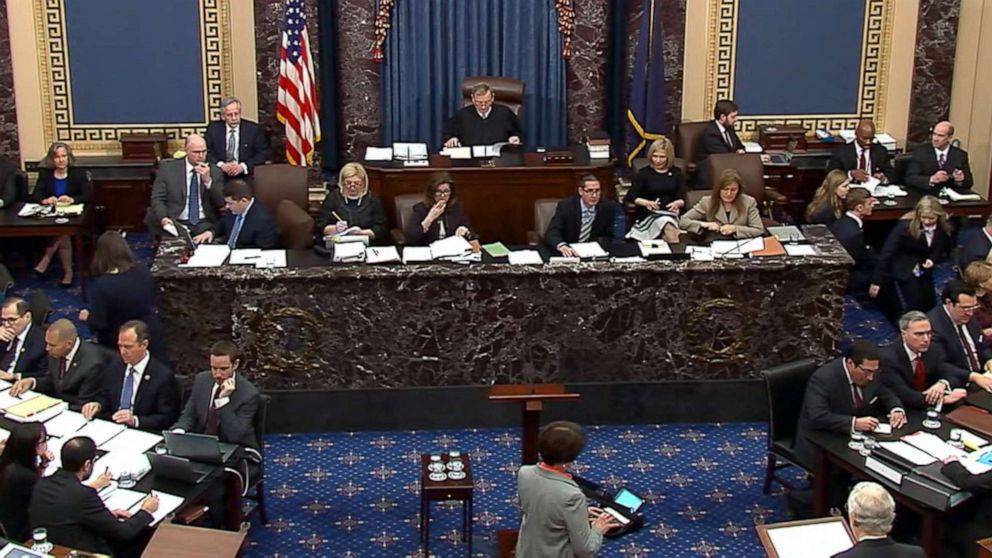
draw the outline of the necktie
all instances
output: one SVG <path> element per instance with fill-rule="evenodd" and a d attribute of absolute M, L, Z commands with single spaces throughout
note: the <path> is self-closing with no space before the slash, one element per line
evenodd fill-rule
<path fill-rule="evenodd" d="M 927 389 L 926 382 L 926 373 L 924 363 L 921 355 L 918 355 L 915 360 L 914 375 L 914 381 L 917 391 L 923 391 Z"/>
<path fill-rule="evenodd" d="M 237 162 L 237 147 L 235 134 L 235 130 L 236 129 L 232 128 L 229 130 L 229 134 L 227 142 L 227 160 L 231 162 Z"/>
<path fill-rule="evenodd" d="M 19 339 L 16 338 L 11 341 L 2 357 L 0 357 L 0 370 L 12 372 L 10 369 L 14 361 L 18 349 Z"/>
<path fill-rule="evenodd" d="M 971 344 L 969 341 L 969 336 L 963 324 L 958 324 L 958 333 L 968 359 L 972 371 L 980 371 L 981 367 L 975 354 Z"/>
<path fill-rule="evenodd" d="M 861 152 L 860 161 L 859 165 L 859 169 L 869 174 L 869 167 L 868 163 L 867 154 L 868 150 L 862 147 Z"/>
<path fill-rule="evenodd" d="M 132 407 L 132 402 L 134 394 L 134 376 L 136 372 L 134 368 L 129 366 L 125 378 L 120 399 L 119 410 L 130 410 Z"/>
<path fill-rule="evenodd" d="M 943 170 L 945 166 L 946 162 L 946 157 L 944 153 L 941 153 L 938 158 L 938 165 L 939 169 Z"/>
<path fill-rule="evenodd" d="M 68 363 L 66 358 L 62 358 L 61 360 L 60 358 L 60 367 L 59 380 L 61 381 L 65 376 L 67 369 Z"/>
<path fill-rule="evenodd" d="M 730 150 L 733 151 L 733 143 L 728 129 L 724 129 L 724 138 L 727 145 Z"/>
<path fill-rule="evenodd" d="M 188 208 L 188 222 L 194 226 L 199 225 L 200 219 L 199 215 L 200 211 L 199 179 L 196 172 L 194 169 L 191 173 L 187 198 Z"/>
<path fill-rule="evenodd" d="M 863 407 L 864 403 L 862 396 L 859 389 L 857 385 L 852 383 L 851 386 L 853 397 L 854 408 L 857 410 Z"/>
<path fill-rule="evenodd" d="M 579 237 L 579 242 L 585 242 L 589 240 L 593 221 L 595 216 L 594 210 L 584 210 L 582 214 L 582 219 Z"/>
<path fill-rule="evenodd" d="M 205 434 L 212 435 L 217 435 L 219 428 L 219 411 L 216 406 L 217 399 L 219 399 L 219 395 L 222 391 L 220 386 L 216 386 L 213 396 L 210 402 L 205 429 Z"/>
<path fill-rule="evenodd" d="M 230 236 L 227 243 L 230 248 L 234 249 L 236 246 L 237 239 L 243 224 L 244 218 L 244 212 L 236 216 L 234 225 Z"/>

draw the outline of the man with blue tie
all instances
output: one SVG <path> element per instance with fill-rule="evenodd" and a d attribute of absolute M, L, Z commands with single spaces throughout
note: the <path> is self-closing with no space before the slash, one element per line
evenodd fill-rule
<path fill-rule="evenodd" d="M 272 249 L 277 243 L 275 223 L 264 205 L 255 201 L 250 184 L 240 179 L 230 179 L 223 187 L 224 197 L 228 213 L 224 218 L 220 226 L 218 241 L 223 242 L 233 249 L 255 248 Z M 206 242 L 213 240 L 213 232 L 207 231 L 203 235 Z"/>
<path fill-rule="evenodd" d="M 582 177 L 579 182 L 578 195 L 563 200 L 558 203 L 545 235 L 545 240 L 548 246 L 566 257 L 577 257 L 576 253 L 569 244 L 579 242 L 594 242 L 602 239 L 621 240 L 625 232 L 625 222 L 622 209 L 616 200 L 602 199 L 602 188 L 598 179 L 590 174 Z"/>
<path fill-rule="evenodd" d="M 207 149 L 204 139 L 200 135 L 192 134 L 187 137 L 185 146 L 186 156 L 181 159 L 164 160 L 160 163 L 151 192 L 151 204 L 145 223 L 150 232 L 161 236 L 164 231 L 173 234 L 177 223 L 188 228 L 196 242 L 204 242 L 203 232 L 215 230 L 217 222 L 217 209 L 223 206 L 223 173 L 220 168 L 206 163 Z"/>
<path fill-rule="evenodd" d="M 151 432 L 160 432 L 168 427 L 178 418 L 180 411 L 179 393 L 173 372 L 165 365 L 153 358 L 148 351 L 149 339 L 149 326 L 142 321 L 134 320 L 122 325 L 119 331 L 118 346 L 121 357 L 106 374 L 104 386 L 99 398 L 83 405 L 81 412 L 88 420 L 96 416 L 121 424 Z"/>

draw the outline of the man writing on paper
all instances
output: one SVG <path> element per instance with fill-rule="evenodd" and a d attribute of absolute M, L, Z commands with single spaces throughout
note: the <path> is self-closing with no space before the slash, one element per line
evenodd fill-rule
<path fill-rule="evenodd" d="M 621 239 L 624 233 L 624 225 L 622 209 L 615 200 L 602 200 L 602 191 L 600 183 L 594 175 L 585 175 L 579 180 L 578 195 L 563 200 L 558 203 L 545 235 L 547 245 L 567 257 L 578 257 L 577 253 L 568 244 L 579 242 L 594 242 L 601 238 Z"/>
<path fill-rule="evenodd" d="M 47 355 L 45 349 L 44 330 L 32 324 L 33 318 L 28 302 L 23 299 L 12 297 L 5 300 L 0 311 L 0 380 L 13 381 L 26 377 L 37 377 L 45 374 L 47 366 Z"/>
<path fill-rule="evenodd" d="M 962 280 L 951 280 L 942 293 L 942 303 L 931 310 L 927 315 L 933 327 L 935 344 L 940 346 L 947 359 L 947 363 L 957 369 L 960 374 L 978 387 L 992 392 L 992 351 L 982 341 L 980 326 L 974 316 L 979 304 L 974 289 Z"/>
<path fill-rule="evenodd" d="M 853 548 L 835 555 L 833 558 L 878 558 L 883 557 L 906 558 L 926 558 L 922 548 L 895 542 L 888 535 L 892 528 L 895 516 L 895 504 L 891 495 L 879 484 L 872 482 L 859 482 L 852 490 L 848 498 L 846 507 L 851 528 L 857 541 Z"/>
<path fill-rule="evenodd" d="M 234 96 L 224 98 L 221 102 L 221 120 L 211 122 L 206 129 L 205 137 L 209 161 L 224 172 L 225 178 L 251 176 L 256 166 L 265 164 L 271 155 L 268 139 L 263 129 L 255 122 L 242 118 L 240 100 Z"/>
<path fill-rule="evenodd" d="M 29 390 L 36 390 L 53 397 L 66 401 L 72 410 L 79 411 L 85 403 L 97 399 L 102 389 L 105 365 L 99 349 L 92 343 L 81 341 L 73 323 L 66 319 L 59 319 L 49 326 L 45 334 L 46 351 L 48 352 L 48 372 L 45 376 L 24 378 L 15 383 L 10 390 L 10 395 L 17 396 Z"/>
<path fill-rule="evenodd" d="M 495 95 L 490 85 L 486 83 L 479 83 L 473 87 L 471 92 L 472 106 L 463 107 L 444 125 L 442 135 L 445 139 L 444 147 L 448 148 L 453 147 L 479 145 L 489 145 L 504 142 L 514 145 L 522 144 L 522 129 L 515 113 L 505 106 L 494 104 Z"/>
<path fill-rule="evenodd" d="M 267 250 L 276 247 L 276 225 L 265 206 L 256 202 L 251 187 L 246 181 L 239 179 L 231 179 L 223 186 L 224 198 L 228 211 L 221 223 L 219 241 L 224 242 L 233 249 L 258 248 Z M 202 235 L 205 243 L 215 240 L 213 231 L 205 231 Z"/>
<path fill-rule="evenodd" d="M 872 120 L 866 119 L 860 121 L 855 131 L 855 141 L 835 149 L 828 163 L 827 172 L 837 169 L 847 172 L 850 180 L 856 183 L 863 183 L 874 177 L 884 184 L 892 182 L 895 178 L 895 172 L 889 160 L 888 150 L 882 145 L 874 143 L 875 131 L 875 126 Z"/>
<path fill-rule="evenodd" d="M 157 433 L 169 427 L 178 418 L 180 407 L 179 395 L 174 374 L 168 367 L 152 357 L 148 351 L 150 333 L 148 325 L 141 321 L 134 320 L 124 323 L 119 330 L 118 345 L 121 359 L 113 364 L 106 374 L 104 386 L 99 400 L 87 402 L 80 411 L 88 421 L 95 416 L 134 428 Z"/>
<path fill-rule="evenodd" d="M 906 185 L 926 191 L 938 190 L 944 187 L 950 187 L 958 189 L 971 189 L 973 182 L 967 152 L 950 144 L 954 134 L 954 127 L 950 122 L 942 121 L 935 125 L 931 132 L 931 143 L 914 149 L 906 170 L 905 181 Z"/>
<path fill-rule="evenodd" d="M 145 223 L 151 233 L 161 236 L 165 232 L 172 234 L 177 222 L 187 227 L 196 242 L 203 242 L 203 232 L 216 229 L 217 209 L 223 206 L 222 184 L 223 174 L 220 168 L 206 164 L 207 147 L 202 137 L 193 133 L 187 137 L 185 145 L 186 155 L 183 159 L 164 160 L 160 163 L 151 192 L 151 204 Z"/>
<path fill-rule="evenodd" d="M 899 321 L 901 340 L 886 347 L 881 356 L 880 373 L 881 379 L 888 389 L 897 396 L 904 405 L 918 410 L 939 404 L 948 405 L 958 402 L 967 395 L 964 386 L 968 380 L 957 369 L 947 363 L 941 347 L 932 344 L 933 329 L 927 316 L 919 311 L 911 311 L 904 314 Z"/>

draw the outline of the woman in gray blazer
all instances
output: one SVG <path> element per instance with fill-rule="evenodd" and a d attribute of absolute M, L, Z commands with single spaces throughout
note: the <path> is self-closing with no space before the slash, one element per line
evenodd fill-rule
<path fill-rule="evenodd" d="M 619 525 L 611 515 L 598 508 L 587 506 L 586 497 L 567 471 L 568 466 L 576 459 L 584 447 L 586 440 L 580 426 L 572 422 L 557 421 L 549 424 L 541 431 L 539 438 L 539 451 L 543 461 L 535 465 L 523 465 L 518 472 L 518 492 L 522 514 L 522 518 L 516 550 L 517 558 L 563 558 L 595 556 L 601 546 L 604 533 Z"/>
<path fill-rule="evenodd" d="M 698 235 L 706 233 L 734 238 L 747 238 L 761 236 L 764 230 L 756 200 L 743 192 L 742 178 L 736 170 L 727 169 L 721 175 L 710 195 L 703 197 L 696 205 L 681 217 L 680 227 L 692 234 Z"/>

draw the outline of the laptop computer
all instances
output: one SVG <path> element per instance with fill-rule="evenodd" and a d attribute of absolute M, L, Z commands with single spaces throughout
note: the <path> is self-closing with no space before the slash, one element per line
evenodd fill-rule
<path fill-rule="evenodd" d="M 156 476 L 173 479 L 195 484 L 201 482 L 211 475 L 217 468 L 209 465 L 193 462 L 186 458 L 152 452 L 146 452 L 146 456 L 150 462 L 152 471 Z"/>
<path fill-rule="evenodd" d="M 164 431 L 163 436 L 170 455 L 189 459 L 195 461 L 217 464 L 222 464 L 227 462 L 238 448 L 236 444 L 224 444 L 219 442 L 217 436 L 199 434 Z"/>

